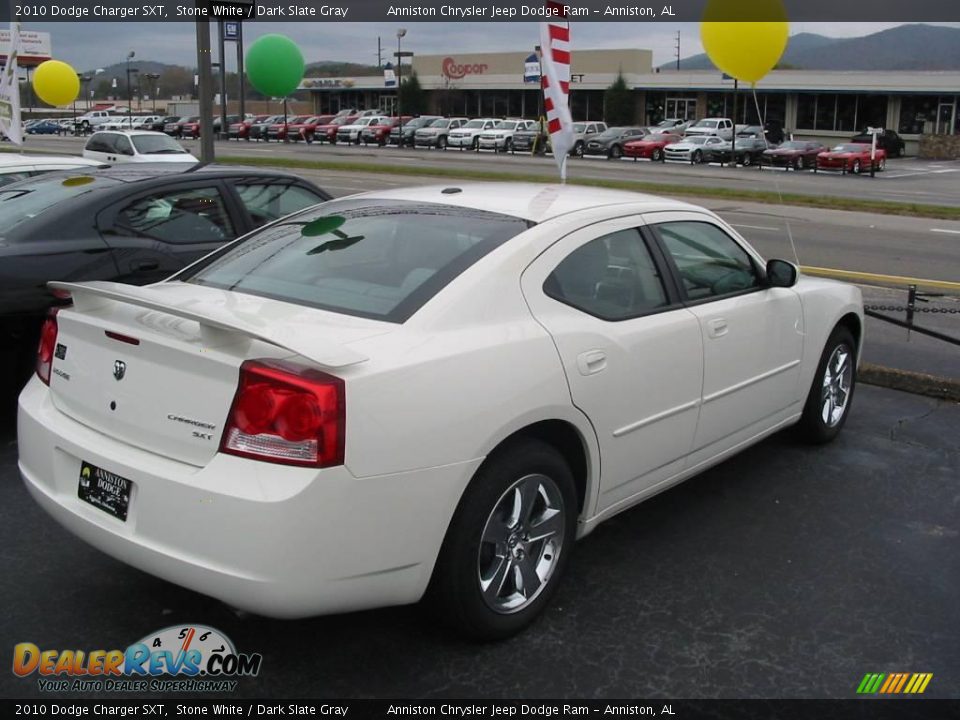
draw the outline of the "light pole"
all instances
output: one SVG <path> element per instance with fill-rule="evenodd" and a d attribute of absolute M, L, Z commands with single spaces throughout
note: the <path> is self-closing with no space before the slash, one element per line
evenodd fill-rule
<path fill-rule="evenodd" d="M 138 71 L 135 69 L 131 71 L 130 62 L 135 56 L 135 51 L 130 50 L 126 58 L 126 81 L 127 85 L 128 107 L 127 115 L 128 119 L 128 128 L 132 123 L 132 88 L 130 80 L 131 72 L 136 72 Z"/>
<path fill-rule="evenodd" d="M 397 109 L 399 128 L 398 143 L 398 147 L 402 149 L 404 144 L 403 129 L 403 116 L 401 102 L 402 104 L 402 58 L 401 41 L 408 31 L 404 28 L 399 28 L 396 33 L 398 43 L 397 60 L 396 66 L 397 72 Z"/>
<path fill-rule="evenodd" d="M 145 73 L 144 76 L 149 80 L 153 81 L 152 85 L 153 89 L 153 113 L 156 114 L 156 103 L 157 95 L 159 92 L 159 87 L 157 82 L 161 76 L 159 73 Z"/>

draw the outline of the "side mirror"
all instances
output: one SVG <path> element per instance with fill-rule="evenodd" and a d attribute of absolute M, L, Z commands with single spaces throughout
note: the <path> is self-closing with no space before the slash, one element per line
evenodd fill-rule
<path fill-rule="evenodd" d="M 788 288 L 792 287 L 796 284 L 799 272 L 797 266 L 787 261 L 778 259 L 772 259 L 767 262 L 766 271 L 767 282 L 769 287 L 779 287 Z"/>

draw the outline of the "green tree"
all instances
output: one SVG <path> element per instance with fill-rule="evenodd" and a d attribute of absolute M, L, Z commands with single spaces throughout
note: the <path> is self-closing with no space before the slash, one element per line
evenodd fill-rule
<path fill-rule="evenodd" d="M 404 77 L 398 92 L 399 97 L 400 109 L 403 115 L 418 115 L 426 112 L 427 99 L 424 91 L 415 72 L 410 72 L 412 73 Z"/>
<path fill-rule="evenodd" d="M 604 93 L 604 119 L 609 126 L 633 125 L 635 116 L 635 101 L 634 94 L 628 86 L 622 72 L 618 72 L 618 76 L 614 82 Z"/>

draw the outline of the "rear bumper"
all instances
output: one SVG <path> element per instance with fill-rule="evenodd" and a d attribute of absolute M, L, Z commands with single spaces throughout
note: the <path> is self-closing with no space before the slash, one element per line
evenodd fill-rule
<path fill-rule="evenodd" d="M 443 467 L 358 479 L 344 467 L 319 470 L 265 464 L 219 454 L 203 469 L 183 464 L 116 441 L 69 418 L 53 406 L 48 389 L 34 377 L 21 394 L 18 413 L 19 469 L 30 494 L 52 517 L 78 537 L 111 556 L 164 579 L 219 599 L 232 606 L 267 616 L 291 618 L 416 602 L 423 594 L 452 514 L 480 459 Z M 81 459 L 133 481 L 128 517 L 125 523 L 77 498 Z"/>

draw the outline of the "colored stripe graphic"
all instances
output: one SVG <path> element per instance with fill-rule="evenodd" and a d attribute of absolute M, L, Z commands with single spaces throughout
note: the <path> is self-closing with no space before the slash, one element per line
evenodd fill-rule
<path fill-rule="evenodd" d="M 857 688 L 856 694 L 923 694 L 933 677 L 932 673 L 866 673 Z"/>

